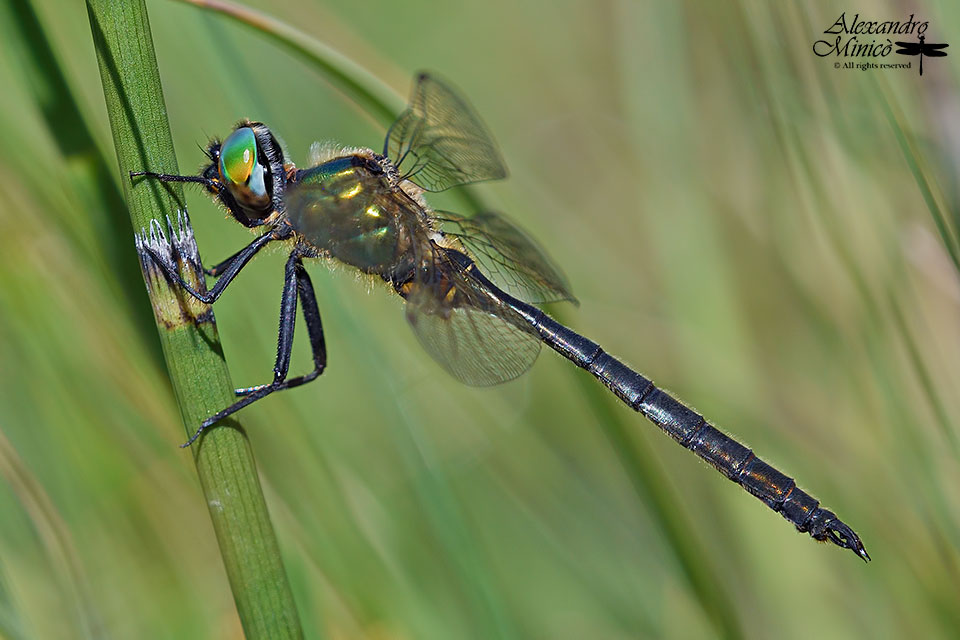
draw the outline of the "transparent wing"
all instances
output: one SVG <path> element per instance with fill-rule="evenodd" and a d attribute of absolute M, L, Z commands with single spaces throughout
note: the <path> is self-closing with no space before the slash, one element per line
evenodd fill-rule
<path fill-rule="evenodd" d="M 510 380 L 524 373 L 535 362 L 540 350 L 540 339 L 534 330 L 516 312 L 501 302 L 482 285 L 447 257 L 444 249 L 436 247 L 432 267 L 422 271 L 407 297 L 406 316 L 424 349 L 455 378 L 468 385 L 487 386 Z"/>
<path fill-rule="evenodd" d="M 390 128 L 384 146 L 384 155 L 388 156 L 398 168 L 400 175 L 429 191 L 441 191 L 457 185 L 505 177 L 507 172 L 495 143 L 479 117 L 464 99 L 438 79 L 422 72 L 418 76 L 409 107 Z"/>
<path fill-rule="evenodd" d="M 436 211 L 432 217 L 443 225 L 443 234 L 457 238 L 480 267 L 484 274 L 508 293 L 527 302 L 536 303 L 566 300 L 578 304 L 563 273 L 536 242 L 521 229 L 496 212 L 482 212 L 469 217 L 445 211 Z"/>

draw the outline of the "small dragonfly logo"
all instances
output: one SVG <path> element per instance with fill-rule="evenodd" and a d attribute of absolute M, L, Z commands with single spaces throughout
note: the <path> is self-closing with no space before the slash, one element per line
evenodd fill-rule
<path fill-rule="evenodd" d="M 919 55 L 919 72 L 922 77 L 923 71 L 922 61 L 924 56 L 931 57 L 946 57 L 947 53 L 940 50 L 950 45 L 946 44 L 935 44 L 925 43 L 925 39 L 923 35 L 919 35 L 919 42 L 897 42 L 895 43 L 899 48 L 896 53 L 910 56 Z"/>

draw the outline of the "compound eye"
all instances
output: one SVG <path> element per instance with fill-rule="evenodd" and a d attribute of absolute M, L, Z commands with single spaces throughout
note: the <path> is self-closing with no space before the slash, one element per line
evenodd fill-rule
<path fill-rule="evenodd" d="M 221 179 L 239 204 L 244 207 L 254 210 L 265 210 L 271 206 L 271 200 L 267 190 L 267 181 L 270 176 L 270 170 L 258 159 L 258 147 L 254 130 L 250 127 L 242 127 L 235 130 L 221 145 L 218 167 Z"/>
<path fill-rule="evenodd" d="M 234 131 L 223 143 L 220 150 L 219 169 L 222 181 L 231 186 L 246 184 L 257 165 L 257 149 L 256 140 L 253 130 L 248 127 L 243 127 Z"/>

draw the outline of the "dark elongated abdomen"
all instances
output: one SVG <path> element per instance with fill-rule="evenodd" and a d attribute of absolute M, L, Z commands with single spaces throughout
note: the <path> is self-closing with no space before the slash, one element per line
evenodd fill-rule
<path fill-rule="evenodd" d="M 506 302 L 538 332 L 544 342 L 563 356 L 591 373 L 632 409 L 641 413 L 685 447 L 694 452 L 796 526 L 799 531 L 808 533 L 817 540 L 828 540 L 841 547 L 851 549 L 865 560 L 870 560 L 857 534 L 830 511 L 820 507 L 818 501 L 797 487 L 795 481 L 761 460 L 747 447 L 737 442 L 711 425 L 699 414 L 656 386 L 649 380 L 602 350 L 599 345 L 555 321 L 540 310 L 500 292 L 502 301 Z"/>

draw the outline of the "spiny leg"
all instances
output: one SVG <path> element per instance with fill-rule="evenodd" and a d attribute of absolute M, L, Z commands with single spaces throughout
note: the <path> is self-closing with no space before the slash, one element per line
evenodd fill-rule
<path fill-rule="evenodd" d="M 311 346 L 314 363 L 314 370 L 306 375 L 286 381 L 288 387 L 296 386 L 311 381 L 320 375 L 325 369 L 327 361 L 327 356 L 324 336 L 320 313 L 311 279 L 299 259 L 297 263 L 299 292 L 305 321 Z"/>
<path fill-rule="evenodd" d="M 295 265 L 299 258 L 295 250 L 288 259 L 285 269 L 285 280 L 281 302 L 277 355 L 274 368 L 274 383 L 251 388 L 249 393 L 233 404 L 204 420 L 190 439 L 180 447 L 186 447 L 192 444 L 206 428 L 276 390 L 274 385 L 286 378 L 291 355 L 296 316 L 297 294 L 297 276 Z M 224 278 L 229 274 L 225 273 Z"/>
<path fill-rule="evenodd" d="M 316 379 L 325 370 L 327 358 L 322 322 L 312 282 L 298 256 L 294 265 L 296 276 L 297 287 L 310 342 L 314 364 L 314 369 L 309 373 L 270 384 L 235 390 L 236 395 L 244 396 L 272 386 L 274 391 L 296 387 Z"/>
<path fill-rule="evenodd" d="M 129 172 L 129 176 L 131 180 L 136 177 L 154 178 L 164 182 L 199 183 L 214 191 L 215 192 L 219 190 L 219 185 L 211 179 L 200 176 L 188 176 L 168 174 L 145 171 L 139 171 L 137 172 Z"/>
<path fill-rule="evenodd" d="M 229 257 L 210 268 L 204 268 L 203 270 L 206 275 L 213 277 L 218 277 L 222 275 L 224 270 L 245 250 L 242 249 Z"/>
<path fill-rule="evenodd" d="M 216 301 L 244 266 L 268 243 L 286 237 L 286 234 L 278 233 L 276 229 L 260 236 L 239 252 L 231 261 L 212 289 L 205 293 L 198 292 L 180 276 L 172 262 L 165 259 L 148 246 L 144 246 L 145 250 L 170 279 L 176 282 L 189 294 L 204 303 L 211 304 Z"/>
<path fill-rule="evenodd" d="M 294 387 L 316 379 L 324 370 L 326 363 L 326 351 L 320 315 L 312 283 L 303 266 L 299 253 L 295 250 L 288 259 L 285 271 L 285 283 L 282 297 L 277 356 L 274 369 L 274 381 L 266 385 L 236 390 L 236 394 L 244 396 L 232 405 L 205 420 L 191 438 L 181 446 L 186 447 L 192 444 L 206 428 L 246 406 L 276 391 Z M 298 294 L 303 302 L 304 315 L 313 352 L 314 370 L 307 374 L 290 379 L 286 378 L 290 363 L 295 325 Z"/>

